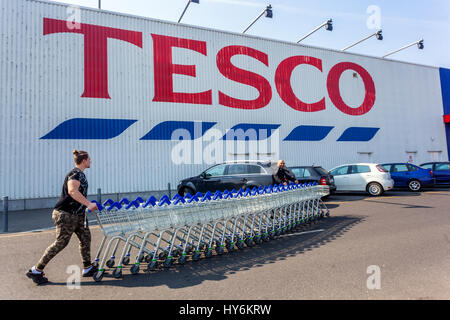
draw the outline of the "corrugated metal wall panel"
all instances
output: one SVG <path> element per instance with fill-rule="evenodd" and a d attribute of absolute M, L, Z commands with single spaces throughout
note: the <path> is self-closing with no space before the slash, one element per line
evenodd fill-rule
<path fill-rule="evenodd" d="M 1 0 L 0 94 L 1 107 L 0 170 L 0 193 L 13 199 L 51 197 L 59 195 L 64 175 L 73 165 L 71 152 L 74 148 L 89 151 L 93 166 L 86 171 L 92 194 L 100 186 L 104 193 L 131 192 L 166 189 L 169 181 L 174 189 L 179 180 L 199 173 L 210 165 L 200 155 L 209 142 L 204 142 L 200 151 L 191 149 L 191 160 L 201 160 L 194 164 L 173 164 L 172 153 L 179 141 L 140 140 L 155 126 L 166 121 L 217 122 L 210 130 L 220 130 L 222 135 L 237 124 L 280 125 L 277 133 L 266 141 L 269 146 L 274 142 L 279 142 L 279 156 L 287 161 L 287 165 L 319 164 L 328 169 L 338 164 L 365 160 L 364 152 L 373 152 L 369 160 L 374 162 L 407 161 L 406 151 L 417 151 L 417 162 L 429 160 L 428 150 L 446 150 L 439 77 L 439 69 L 395 62 L 282 42 L 88 9 L 81 9 L 81 23 L 142 32 L 142 48 L 122 40 L 108 39 L 108 91 L 111 99 L 81 98 L 85 87 L 84 72 L 84 38 L 82 34 L 66 33 L 44 34 L 43 18 L 66 20 L 69 14 L 65 5 L 28 0 Z M 173 75 L 174 91 L 193 93 L 212 90 L 212 105 L 155 102 L 155 71 L 152 34 L 195 40 L 206 42 L 207 55 L 181 48 L 172 48 L 173 64 L 196 66 L 196 77 Z M 331 69 L 340 62 L 353 62 L 365 68 L 373 78 L 376 90 L 376 102 L 370 112 L 361 116 L 349 116 L 334 107 L 327 91 L 327 77 Z M 260 110 L 243 110 L 219 105 L 218 91 L 237 99 L 255 100 L 259 94 L 256 88 L 229 80 L 218 71 L 216 57 L 221 48 L 239 44 L 268 54 L 268 67 L 256 59 L 243 55 L 234 56 L 231 61 L 235 66 L 262 76 L 270 83 L 272 94 L 271 102 Z M 80 118 L 99 119 L 135 120 L 122 133 L 109 139 L 40 139 L 65 122 Z M 275 73 L 280 63 L 287 58 L 301 55 L 322 59 L 322 72 L 310 65 L 300 65 L 293 70 L 291 81 L 294 94 L 307 103 L 313 103 L 325 97 L 326 109 L 318 112 L 299 112 L 288 106 L 278 95 L 275 80 Z M 364 101 L 364 85 L 360 75 L 346 70 L 338 82 L 343 100 L 354 108 Z M 323 141 L 283 141 L 297 126 L 334 126 Z M 338 142 L 339 137 L 349 127 L 380 128 L 370 142 Z M 113 131 L 121 131 L 120 123 L 115 121 Z M 231 152 L 224 147 L 224 156 Z M 202 143 L 195 139 L 193 145 Z"/>

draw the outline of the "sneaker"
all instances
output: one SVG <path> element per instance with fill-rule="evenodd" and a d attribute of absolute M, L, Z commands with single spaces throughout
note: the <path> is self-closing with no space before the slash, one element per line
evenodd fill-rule
<path fill-rule="evenodd" d="M 98 270 L 99 269 L 95 266 L 91 265 L 90 269 L 85 274 L 84 271 L 82 277 L 90 277 L 94 275 Z"/>
<path fill-rule="evenodd" d="M 48 283 L 48 279 L 45 277 L 43 271 L 41 274 L 37 274 L 33 273 L 31 269 L 26 273 L 26 276 L 31 279 L 38 285 L 39 285 L 43 284 Z"/>

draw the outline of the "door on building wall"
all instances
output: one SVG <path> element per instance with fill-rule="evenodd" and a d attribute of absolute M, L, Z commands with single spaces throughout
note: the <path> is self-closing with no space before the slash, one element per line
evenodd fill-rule
<path fill-rule="evenodd" d="M 441 157 L 442 151 L 428 151 L 429 157 L 429 161 L 432 162 L 437 162 L 441 161 Z"/>
<path fill-rule="evenodd" d="M 371 163 L 372 161 L 372 153 L 370 152 L 358 152 L 358 162 L 361 163 Z"/>

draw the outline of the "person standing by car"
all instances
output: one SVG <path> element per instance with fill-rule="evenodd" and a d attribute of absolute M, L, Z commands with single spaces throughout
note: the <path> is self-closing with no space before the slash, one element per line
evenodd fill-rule
<path fill-rule="evenodd" d="M 91 264 L 90 248 L 91 242 L 91 234 L 87 223 L 86 208 L 92 211 L 97 210 L 97 205 L 89 201 L 86 197 L 87 196 L 88 184 L 84 171 L 86 168 L 90 168 L 90 158 L 88 152 L 73 150 L 75 166 L 66 176 L 63 184 L 61 196 L 55 206 L 52 215 L 56 228 L 56 241 L 48 247 L 44 254 L 37 264 L 30 269 L 25 275 L 30 278 L 38 285 L 49 281 L 44 275 L 43 269 L 56 255 L 66 247 L 70 240 L 74 232 L 77 236 L 80 243 L 80 251 L 84 266 L 83 277 L 92 276 L 98 269 Z"/>
<path fill-rule="evenodd" d="M 295 175 L 285 166 L 285 162 L 284 160 L 280 160 L 279 159 L 278 164 L 276 171 L 273 176 L 274 183 L 279 184 L 287 185 L 289 180 L 290 181 L 291 181 L 297 184 L 298 184 L 298 180 L 295 179 Z"/>

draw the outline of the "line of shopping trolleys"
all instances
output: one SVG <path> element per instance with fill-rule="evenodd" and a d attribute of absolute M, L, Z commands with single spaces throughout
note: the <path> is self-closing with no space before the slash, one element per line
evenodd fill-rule
<path fill-rule="evenodd" d="M 203 256 L 208 259 L 214 252 L 218 255 L 238 249 L 249 247 L 266 242 L 298 227 L 317 223 L 318 219 L 329 216 L 329 211 L 320 198 L 329 194 L 328 186 L 309 184 L 298 184 L 265 186 L 249 189 L 200 193 L 183 197 L 177 194 L 172 198 L 164 194 L 159 200 L 152 196 L 145 201 L 140 196 L 131 202 L 125 198 L 118 202 L 109 199 L 102 204 L 96 202 L 99 210 L 94 213 L 103 232 L 103 238 L 97 252 L 94 264 L 99 268 L 93 277 L 95 281 L 101 281 L 107 268 L 114 268 L 112 273 L 115 278 L 121 278 L 123 274 L 123 267 L 130 264 L 133 250 L 137 253 L 130 269 L 131 274 L 137 274 L 145 262 L 145 271 L 156 270 L 159 266 L 170 267 L 175 261 L 179 264 L 184 264 L 188 260 L 197 261 Z M 120 252 L 119 259 L 115 256 Z"/>

